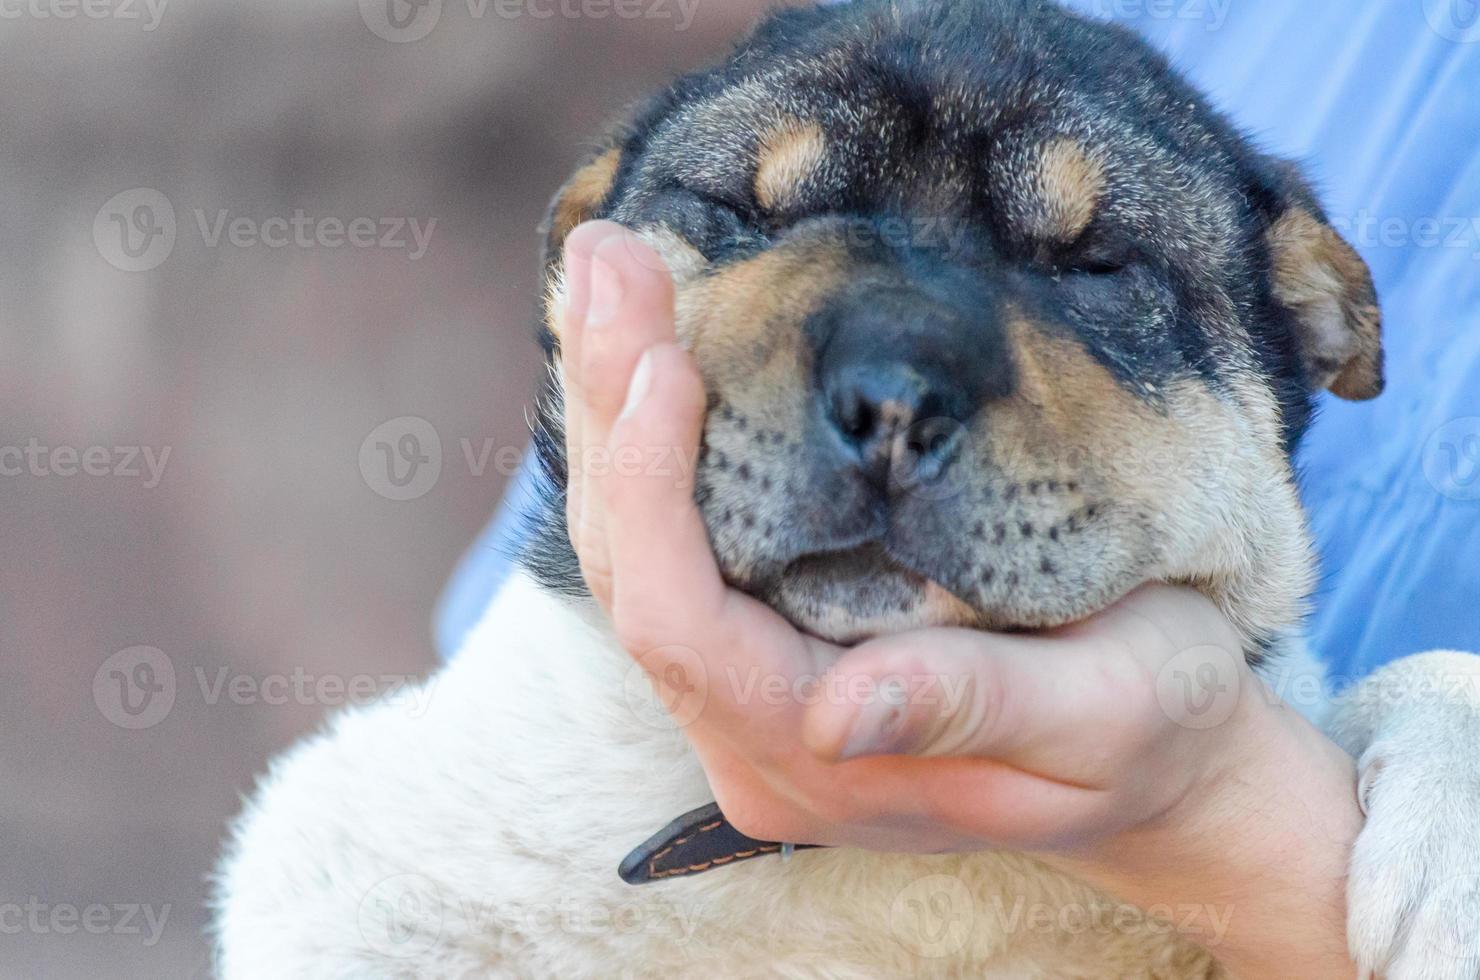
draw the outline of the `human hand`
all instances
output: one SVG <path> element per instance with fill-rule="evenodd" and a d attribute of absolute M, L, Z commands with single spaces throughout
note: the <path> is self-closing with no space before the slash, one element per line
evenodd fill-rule
<path fill-rule="evenodd" d="M 848 651 L 799 632 L 771 609 L 725 585 L 693 495 L 693 471 L 585 465 L 629 452 L 696 461 L 706 401 L 702 380 L 673 333 L 673 286 L 656 255 L 618 226 L 596 222 L 571 234 L 566 251 L 568 298 L 561 330 L 570 476 L 567 518 L 585 576 L 620 638 L 683 721 L 726 817 L 745 834 L 761 839 L 922 852 L 1007 848 L 1053 855 L 1074 870 L 1134 901 L 1186 885 L 1178 870 L 1196 866 L 1225 897 L 1237 888 L 1237 823 L 1253 812 L 1269 816 L 1278 857 L 1305 844 L 1312 820 L 1334 840 L 1356 829 L 1341 801 L 1351 762 L 1268 696 L 1244 663 L 1237 635 L 1209 601 L 1192 590 L 1149 585 L 1087 622 L 1034 636 L 1000 636 L 957 630 L 932 630 L 874 640 Z M 1336 865 L 1305 870 L 1322 879 L 1299 897 L 1336 888 L 1337 950 L 1341 950 L 1339 888 L 1347 851 Z M 1179 700 L 1185 679 L 1211 678 L 1215 702 L 1200 713 Z M 756 691 L 777 689 L 813 695 L 761 700 Z M 1312 799 L 1303 813 L 1283 801 Z"/>

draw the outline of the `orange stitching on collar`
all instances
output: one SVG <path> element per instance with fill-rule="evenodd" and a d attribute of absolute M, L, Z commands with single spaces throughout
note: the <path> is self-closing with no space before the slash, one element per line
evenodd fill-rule
<path fill-rule="evenodd" d="M 652 856 L 648 863 L 649 878 L 654 879 L 677 876 L 704 871 L 715 865 L 724 864 L 734 860 L 752 857 L 758 854 L 775 852 L 781 849 L 781 844 L 766 845 L 746 851 L 739 851 L 726 856 L 720 856 L 703 863 L 660 871 L 657 867 L 657 862 L 677 848 L 682 846 L 702 834 L 711 832 L 725 825 L 725 821 L 721 819 L 700 827 L 692 834 L 676 841 L 668 847 Z"/>

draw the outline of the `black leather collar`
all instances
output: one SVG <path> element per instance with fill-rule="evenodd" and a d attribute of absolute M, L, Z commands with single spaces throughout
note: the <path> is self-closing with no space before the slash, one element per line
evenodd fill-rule
<path fill-rule="evenodd" d="M 618 874 L 627 884 L 638 885 L 669 878 L 684 877 L 771 854 L 789 855 L 792 850 L 812 849 L 815 845 L 793 845 L 755 840 L 741 833 L 730 824 L 715 802 L 677 818 L 629 854 L 620 865 Z"/>

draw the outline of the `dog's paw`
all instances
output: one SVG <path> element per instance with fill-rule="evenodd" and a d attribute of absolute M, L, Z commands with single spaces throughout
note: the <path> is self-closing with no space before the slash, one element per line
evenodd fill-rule
<path fill-rule="evenodd" d="M 1385 977 L 1389 980 L 1480 980 L 1480 713 L 1439 711 L 1417 723 L 1405 724 L 1371 745 L 1359 761 L 1361 798 L 1369 820 L 1355 847 L 1348 886 L 1350 945 L 1363 977 Z"/>

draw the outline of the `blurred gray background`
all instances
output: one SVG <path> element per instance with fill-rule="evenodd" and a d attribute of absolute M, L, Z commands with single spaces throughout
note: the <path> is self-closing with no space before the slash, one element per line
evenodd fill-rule
<path fill-rule="evenodd" d="M 676 72 L 717 56 L 764 6 L 757 0 L 643 0 L 631 18 L 603 0 L 421 0 L 48 0 L 4 0 L 0 17 L 0 540 L 11 556 L 0 576 L 0 978 L 184 978 L 210 975 L 204 899 L 225 824 L 265 763 L 368 683 L 382 688 L 434 666 L 429 621 L 440 586 L 500 498 L 507 456 L 522 445 L 539 363 L 532 337 L 538 223 L 547 200 L 607 120 Z M 361 449 L 384 422 L 422 418 L 442 441 L 442 470 L 432 486 L 395 487 L 361 469 Z M 405 219 L 432 231 L 420 249 Z"/>

